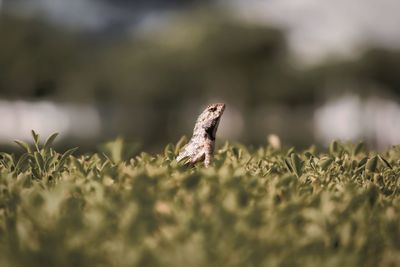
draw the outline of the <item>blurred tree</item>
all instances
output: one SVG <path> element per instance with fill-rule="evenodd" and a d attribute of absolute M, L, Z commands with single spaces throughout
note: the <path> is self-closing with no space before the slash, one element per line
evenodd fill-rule
<path fill-rule="evenodd" d="M 357 75 L 359 79 L 369 81 L 373 83 L 377 83 L 378 85 L 399 96 L 400 94 L 400 50 L 389 50 L 376 48 L 372 48 L 365 53 L 356 65 L 358 69 L 357 71 Z"/>
<path fill-rule="evenodd" d="M 400 63 L 399 52 L 375 49 L 367 52 L 359 59 L 351 61 L 328 61 L 312 69 L 297 69 L 290 56 L 284 34 L 281 30 L 262 25 L 252 24 L 241 21 L 220 10 L 200 9 L 195 8 L 173 17 L 164 18 L 154 29 L 137 31 L 129 35 L 117 36 L 98 35 L 86 32 L 74 32 L 59 28 L 37 19 L 17 18 L 3 14 L 0 18 L 0 98 L 38 98 L 49 97 L 57 101 L 84 101 L 97 103 L 104 120 L 103 136 L 108 137 L 121 133 L 155 146 L 178 138 L 184 129 L 190 129 L 197 114 L 193 109 L 213 100 L 223 100 L 235 106 L 243 117 L 246 131 L 244 141 L 261 142 L 272 129 L 285 138 L 288 142 L 305 143 L 312 138 L 311 112 L 306 111 L 307 119 L 296 117 L 302 107 L 313 107 L 323 93 L 344 90 L 365 90 L 366 85 L 377 84 L 388 92 L 399 95 L 400 82 L 398 74 Z M 267 118 L 265 107 L 284 105 L 289 111 L 279 113 L 283 119 Z M 293 126 L 300 130 L 294 132 L 289 129 Z M 117 2 L 123 6 L 129 2 Z M 342 85 L 348 83 L 353 86 L 347 87 Z"/>
<path fill-rule="evenodd" d="M 77 65 L 81 52 L 83 55 L 82 47 L 74 37 L 67 32 L 59 32 L 44 22 L 36 19 L 17 19 L 3 14 L 0 18 L 0 34 L 2 37 L 0 44 L 0 95 L 4 97 L 11 97 L 15 98 L 28 97 L 42 97 L 54 95 L 59 88 L 69 70 Z"/>

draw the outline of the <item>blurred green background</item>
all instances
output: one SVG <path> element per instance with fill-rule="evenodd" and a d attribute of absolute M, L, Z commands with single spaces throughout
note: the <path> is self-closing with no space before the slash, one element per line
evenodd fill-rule
<path fill-rule="evenodd" d="M 400 9 L 400 4 L 392 0 L 383 0 L 378 10 L 374 1 L 342 1 L 326 4 L 315 1 L 190 1 L 32 0 L 0 0 L 0 144 L 2 150 L 9 150 L 13 139 L 30 140 L 30 130 L 33 129 L 45 136 L 53 132 L 61 132 L 59 146 L 80 146 L 82 151 L 94 149 L 99 142 L 120 136 L 131 142 L 140 143 L 143 149 L 159 152 L 167 142 L 176 142 L 182 134 L 191 135 L 195 118 L 207 104 L 217 101 L 226 103 L 227 107 L 218 135 L 221 140 L 235 140 L 254 145 L 266 143 L 268 134 L 277 134 L 283 144 L 304 147 L 314 144 L 325 146 L 331 139 L 354 140 L 364 139 L 371 148 L 383 149 L 400 142 L 400 34 L 397 30 L 400 20 L 396 14 Z"/>

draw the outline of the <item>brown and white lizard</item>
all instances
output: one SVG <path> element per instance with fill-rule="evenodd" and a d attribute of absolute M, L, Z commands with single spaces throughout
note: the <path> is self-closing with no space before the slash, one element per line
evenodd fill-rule
<path fill-rule="evenodd" d="M 192 137 L 188 143 L 179 154 L 175 160 L 180 161 L 184 159 L 188 159 L 187 163 L 194 164 L 203 160 L 206 167 L 210 166 L 214 149 L 216 134 L 219 123 L 223 113 L 225 109 L 225 103 L 216 103 L 208 106 L 200 115 L 197 120 L 194 128 Z"/>

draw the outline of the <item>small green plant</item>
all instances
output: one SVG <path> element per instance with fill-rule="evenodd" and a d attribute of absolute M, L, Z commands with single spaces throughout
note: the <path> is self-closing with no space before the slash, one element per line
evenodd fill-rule
<path fill-rule="evenodd" d="M 296 152 L 294 148 L 278 150 L 269 146 L 250 149 L 244 145 L 226 143 L 216 151 L 212 167 L 205 169 L 201 163 L 189 168 L 175 162 L 177 153 L 187 140 L 183 137 L 178 143 L 167 145 L 161 154 L 154 155 L 142 152 L 128 158 L 134 147 L 129 146 L 120 139 L 99 146 L 100 152 L 74 156 L 75 148 L 59 154 L 51 147 L 58 134 L 53 134 L 41 145 L 38 134 L 32 131 L 33 144 L 15 141 L 25 151 L 18 159 L 8 153 L 0 153 L 0 266 L 153 266 L 269 266 L 398 266 L 400 243 L 400 147 L 396 146 L 383 153 L 365 150 L 362 145 L 345 144 L 335 140 L 326 152 L 317 153 L 313 148 Z"/>
<path fill-rule="evenodd" d="M 27 143 L 23 141 L 17 140 L 14 142 L 24 150 L 24 154 L 16 161 L 12 160 L 8 166 L 9 170 L 14 171 L 17 175 L 27 171 L 31 173 L 33 179 L 39 180 L 43 180 L 51 182 L 60 177 L 61 174 L 64 169 L 64 166 L 67 160 L 78 148 L 73 148 L 68 150 L 62 154 L 58 153 L 51 147 L 53 143 L 58 135 L 58 133 L 55 133 L 49 136 L 45 141 L 43 145 L 40 144 L 39 134 L 32 130 L 33 144 L 33 148 Z"/>

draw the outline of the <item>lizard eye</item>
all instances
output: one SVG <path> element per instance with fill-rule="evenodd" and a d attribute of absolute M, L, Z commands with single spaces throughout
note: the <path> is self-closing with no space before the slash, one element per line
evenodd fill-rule
<path fill-rule="evenodd" d="M 209 110 L 212 112 L 216 111 L 216 107 L 211 107 Z"/>

